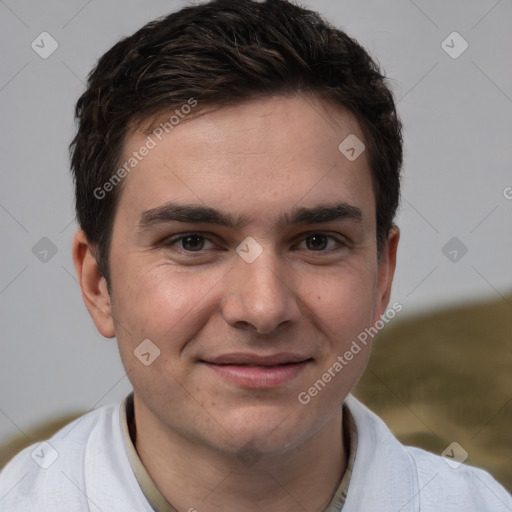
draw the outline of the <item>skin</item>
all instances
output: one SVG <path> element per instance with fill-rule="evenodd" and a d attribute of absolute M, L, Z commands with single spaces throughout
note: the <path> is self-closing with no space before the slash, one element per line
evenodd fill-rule
<path fill-rule="evenodd" d="M 346 468 L 347 455 L 342 444 L 342 402 L 362 374 L 370 352 L 370 342 L 305 406 L 297 400 L 298 393 L 308 390 L 365 329 L 375 323 L 388 307 L 399 235 L 397 227 L 391 230 L 381 258 L 377 258 L 375 200 L 366 152 L 351 163 L 337 147 L 351 133 L 364 141 L 360 126 L 351 114 L 312 96 L 279 96 L 212 110 L 181 122 L 147 155 L 125 179 L 114 222 L 110 258 L 111 296 L 98 270 L 92 247 L 81 230 L 74 236 L 73 255 L 84 301 L 101 335 L 117 338 L 122 361 L 134 389 L 136 448 L 146 469 L 164 496 L 177 510 L 320 511 L 329 503 Z M 250 389 L 226 380 L 199 361 L 232 352 L 267 355 L 279 352 L 298 352 L 312 358 L 295 378 L 271 389 Z M 209 206 L 246 218 L 246 224 L 235 228 L 199 223 L 164 222 L 141 228 L 141 214 L 169 202 Z M 328 204 L 346 203 L 361 209 L 363 220 L 345 219 L 316 224 L 280 225 L 277 217 L 296 208 Z M 146 367 L 133 353 L 144 339 L 149 339 L 160 349 L 160 356 Z M 248 264 L 235 250 L 250 235 L 264 250 L 254 262 Z M 143 144 L 146 136 L 139 130 L 126 139 L 122 161 Z M 188 244 L 170 239 L 192 230 L 205 236 Z"/>

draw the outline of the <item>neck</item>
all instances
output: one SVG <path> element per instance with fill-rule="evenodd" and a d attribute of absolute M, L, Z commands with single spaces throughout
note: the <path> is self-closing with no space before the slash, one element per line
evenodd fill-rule
<path fill-rule="evenodd" d="M 280 512 L 294 512 L 301 510 L 320 512 L 328 505 L 338 486 L 347 464 L 347 456 L 342 439 L 342 411 L 341 407 L 325 425 L 302 445 L 283 454 L 262 456 L 259 460 L 251 460 L 250 456 L 243 462 L 234 455 L 222 453 L 207 446 L 197 444 L 169 430 L 150 414 L 144 414 L 143 405 L 136 401 L 136 433 L 135 446 L 143 464 L 156 486 L 169 503 L 178 510 L 209 512 L 232 510 Z"/>

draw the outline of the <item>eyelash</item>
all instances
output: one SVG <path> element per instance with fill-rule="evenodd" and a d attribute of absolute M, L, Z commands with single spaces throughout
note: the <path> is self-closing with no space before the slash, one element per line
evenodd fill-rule
<path fill-rule="evenodd" d="M 320 235 L 324 236 L 328 239 L 334 240 L 340 247 L 333 249 L 320 250 L 316 251 L 312 250 L 307 250 L 312 253 L 334 253 L 339 251 L 348 246 L 346 242 L 332 235 L 319 231 L 313 231 L 303 234 L 301 241 L 303 241 L 315 235 Z M 196 236 L 214 243 L 214 242 L 201 232 L 187 232 L 169 239 L 164 240 L 161 245 L 165 247 L 169 247 L 173 246 L 180 241 L 192 236 Z M 188 255 L 195 255 L 193 254 L 202 255 L 206 250 L 191 251 L 181 248 L 178 249 Z"/>

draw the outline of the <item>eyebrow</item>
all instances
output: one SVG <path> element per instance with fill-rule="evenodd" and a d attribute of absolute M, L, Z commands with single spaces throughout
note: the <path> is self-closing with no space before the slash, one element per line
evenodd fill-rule
<path fill-rule="evenodd" d="M 250 218 L 246 215 L 236 216 L 224 211 L 201 205 L 190 205 L 169 202 L 165 204 L 146 211 L 142 212 L 138 225 L 141 230 L 150 228 L 154 226 L 171 222 L 215 224 L 233 229 L 242 228 L 250 222 Z M 281 215 L 278 219 L 278 226 L 324 223 L 342 220 L 346 220 L 358 223 L 364 223 L 364 217 L 360 208 L 343 202 L 334 204 L 322 204 L 310 208 L 298 207 Z"/>

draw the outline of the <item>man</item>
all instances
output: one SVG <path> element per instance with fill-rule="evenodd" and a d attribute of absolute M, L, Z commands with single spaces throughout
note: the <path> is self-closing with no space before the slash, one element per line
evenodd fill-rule
<path fill-rule="evenodd" d="M 368 362 L 372 337 L 365 336 L 402 307 L 389 304 L 399 233 L 393 221 L 399 198 L 399 177 L 402 160 L 401 128 L 390 91 L 376 65 L 357 43 L 312 12 L 285 1 L 219 0 L 185 9 L 151 23 L 114 46 L 99 61 L 77 106 L 78 132 L 71 146 L 79 231 L 74 238 L 73 255 L 85 305 L 101 335 L 118 340 L 121 358 L 134 390 L 122 403 L 106 406 L 80 417 L 43 444 L 23 450 L 4 469 L 1 480 L 2 510 L 200 511 L 399 511 L 512 510 L 512 498 L 484 471 L 466 466 L 452 468 L 438 456 L 401 445 L 377 417 L 349 394 Z"/>

